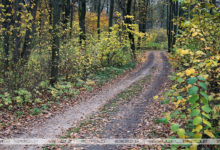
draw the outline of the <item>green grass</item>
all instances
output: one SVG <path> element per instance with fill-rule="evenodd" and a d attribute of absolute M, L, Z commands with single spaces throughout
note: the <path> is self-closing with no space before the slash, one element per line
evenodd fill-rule
<path fill-rule="evenodd" d="M 30 109 L 31 114 L 34 115 L 38 115 L 42 112 L 40 108 L 32 108 L 34 109 Z"/>
<path fill-rule="evenodd" d="M 97 81 L 99 85 L 103 85 L 105 82 L 110 81 L 110 80 L 115 78 L 118 75 L 120 75 L 124 73 L 124 71 L 134 68 L 135 68 L 136 64 L 137 63 L 131 62 L 127 64 L 119 67 L 106 67 L 102 70 L 95 73 L 92 78 Z"/>
<path fill-rule="evenodd" d="M 148 43 L 147 43 L 143 46 L 147 49 L 157 50 L 161 50 L 168 49 L 167 42 L 163 42 L 159 43 L 155 42 L 150 42 Z"/>

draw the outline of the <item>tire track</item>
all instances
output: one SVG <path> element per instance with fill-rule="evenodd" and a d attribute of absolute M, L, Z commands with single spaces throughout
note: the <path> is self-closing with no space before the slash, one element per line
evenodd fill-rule
<path fill-rule="evenodd" d="M 135 138 L 135 134 L 134 130 L 137 129 L 139 124 L 140 124 L 146 108 L 149 103 L 152 102 L 153 97 L 162 91 L 162 85 L 166 83 L 171 67 L 167 58 L 163 52 L 162 53 L 161 51 L 160 56 L 162 60 L 159 65 L 159 72 L 157 73 L 149 86 L 142 94 L 139 98 L 133 101 L 131 101 L 129 105 L 125 104 L 118 113 L 119 117 L 118 119 L 114 120 L 106 126 L 103 133 L 101 133 L 101 138 Z M 84 147 L 84 149 L 89 150 L 113 150 L 120 149 L 120 146 L 114 145 L 93 145 L 95 146 Z"/>
<path fill-rule="evenodd" d="M 32 127 L 28 132 L 21 135 L 15 136 L 18 138 L 24 139 L 35 138 L 45 138 L 43 139 L 50 138 L 54 138 L 62 134 L 62 132 L 72 127 L 76 126 L 79 121 L 85 118 L 89 115 L 95 112 L 106 103 L 111 99 L 115 97 L 116 95 L 130 86 L 130 85 L 144 77 L 148 75 L 151 68 L 155 66 L 155 54 L 159 52 L 151 52 L 148 57 L 148 61 L 136 72 L 130 74 L 126 76 L 118 82 L 105 89 L 104 88 L 101 92 L 94 96 L 66 110 L 64 113 L 56 115 L 53 117 L 47 120 L 42 124 L 41 125 Z M 0 147 L 0 149 L 11 149 L 15 150 L 32 149 L 37 149 L 35 146 L 27 148 L 23 146 L 10 146 L 6 147 Z"/>

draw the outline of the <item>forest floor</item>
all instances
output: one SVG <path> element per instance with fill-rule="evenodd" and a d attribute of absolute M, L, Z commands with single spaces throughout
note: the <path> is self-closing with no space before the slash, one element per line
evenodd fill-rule
<path fill-rule="evenodd" d="M 170 134 L 167 126 L 155 123 L 158 118 L 163 116 L 163 112 L 168 111 L 166 105 L 161 105 L 159 100 L 153 100 L 153 97 L 157 95 L 161 95 L 169 85 L 169 81 L 168 76 L 171 70 L 171 67 L 166 56 L 166 53 L 162 51 L 148 51 L 146 54 L 147 61 L 140 66 L 110 84 L 94 95 L 68 108 L 64 112 L 53 115 L 39 124 L 36 124 L 26 130 L 24 134 L 18 134 L 14 137 L 21 138 L 56 138 L 61 136 L 67 138 L 157 138 L 166 137 Z M 90 149 L 94 150 L 111 149 L 129 149 L 129 146 L 101 145 L 92 145 L 88 146 L 78 147 L 80 149 Z M 11 146 L 4 149 L 42 149 L 35 147 Z M 64 146 L 60 147 L 54 146 L 48 146 L 43 149 L 57 149 L 59 148 L 70 149 L 74 148 L 71 146 Z"/>

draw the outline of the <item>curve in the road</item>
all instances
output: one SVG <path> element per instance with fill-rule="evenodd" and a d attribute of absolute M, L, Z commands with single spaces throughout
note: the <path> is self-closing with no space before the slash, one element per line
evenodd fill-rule
<path fill-rule="evenodd" d="M 119 93 L 127 88 L 133 83 L 148 75 L 151 68 L 156 65 L 154 57 L 156 53 L 161 53 L 154 51 L 156 52 L 151 52 L 149 55 L 148 60 L 137 72 L 133 73 L 130 74 L 126 76 L 118 82 L 114 84 L 109 87 L 102 90 L 101 92 L 94 96 L 66 110 L 64 113 L 56 115 L 53 117 L 47 120 L 42 124 L 31 128 L 31 130 L 26 133 L 17 136 L 17 138 L 54 138 L 62 134 L 62 132 L 70 128 L 70 127 L 74 127 L 78 122 L 86 117 L 96 111 L 111 99 L 113 98 Z M 14 150 L 17 149 L 24 149 L 24 147 L 22 146 L 15 146 L 17 147 L 13 147 Z M 12 149 L 12 147 L 7 148 Z M 34 149 L 33 147 L 30 149 Z"/>

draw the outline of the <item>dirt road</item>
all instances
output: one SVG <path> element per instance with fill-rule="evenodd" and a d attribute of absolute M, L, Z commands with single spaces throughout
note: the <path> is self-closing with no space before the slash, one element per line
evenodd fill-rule
<path fill-rule="evenodd" d="M 138 98 L 132 100 L 127 103 L 120 106 L 119 111 L 115 114 L 113 114 L 114 118 L 110 122 L 105 125 L 104 130 L 100 135 L 100 137 L 107 138 L 127 138 L 133 135 L 133 131 L 138 125 L 146 107 L 151 101 L 153 96 L 157 95 L 161 90 L 162 85 L 166 82 L 168 74 L 169 74 L 170 66 L 166 57 L 166 53 L 161 51 L 153 51 L 149 52 L 148 59 L 139 70 L 130 73 L 123 78 L 118 82 L 102 90 L 94 96 L 74 106 L 67 109 L 64 113 L 55 115 L 55 116 L 47 120 L 41 125 L 32 127 L 29 131 L 23 134 L 18 136 L 18 138 L 53 138 L 57 137 L 70 128 L 76 127 L 80 121 L 84 119 L 90 115 L 96 112 L 118 94 L 126 89 L 134 83 L 142 79 L 148 75 L 152 74 L 152 68 L 155 68 L 156 70 L 153 74 L 149 84 L 145 90 L 141 94 Z M 114 147 L 110 146 L 91 146 L 86 149 L 115 149 Z M 8 149 L 26 149 L 25 147 L 21 146 L 17 146 L 15 147 L 8 147 Z M 36 147 L 29 147 L 28 149 L 36 149 Z"/>

